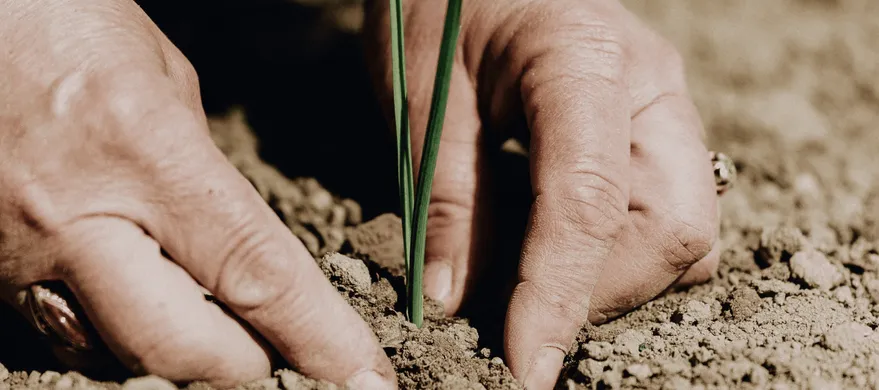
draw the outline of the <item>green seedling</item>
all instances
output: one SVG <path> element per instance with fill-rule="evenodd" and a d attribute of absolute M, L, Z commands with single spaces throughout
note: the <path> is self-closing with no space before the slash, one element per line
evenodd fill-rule
<path fill-rule="evenodd" d="M 460 27 L 462 0 L 449 0 L 434 83 L 432 98 L 418 178 L 417 187 L 414 187 L 405 64 L 404 28 L 402 18 L 402 0 L 390 0 L 391 51 L 393 72 L 394 110 L 397 150 L 398 179 L 401 207 L 407 287 L 407 314 L 412 322 L 421 328 L 423 321 L 423 277 L 426 237 L 427 213 L 448 97 L 452 70 Z"/>

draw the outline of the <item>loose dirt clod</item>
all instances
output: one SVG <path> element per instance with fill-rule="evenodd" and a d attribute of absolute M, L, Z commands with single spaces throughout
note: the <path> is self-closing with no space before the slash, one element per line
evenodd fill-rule
<path fill-rule="evenodd" d="M 130 379 L 122 385 L 122 390 L 174 390 L 178 388 L 172 383 L 162 378 L 154 376 L 143 377 Z"/>
<path fill-rule="evenodd" d="M 742 287 L 733 291 L 730 297 L 729 304 L 731 313 L 734 319 L 739 320 L 746 320 L 758 312 L 759 312 L 761 303 L 761 298 L 753 288 L 747 287 Z"/>
<path fill-rule="evenodd" d="M 875 348 L 877 345 L 877 335 L 870 327 L 856 322 L 847 322 L 835 326 L 828 331 L 824 336 L 823 344 L 829 349 L 836 351 L 857 351 L 866 348 Z"/>
<path fill-rule="evenodd" d="M 722 221 L 719 240 L 721 263 L 717 277 L 709 283 L 667 293 L 648 304 L 604 325 L 583 327 L 566 360 L 559 387 L 569 389 L 807 389 L 879 388 L 879 223 L 879 149 L 876 75 L 879 1 L 782 1 L 624 0 L 626 4 L 679 48 L 688 70 L 688 85 L 706 129 L 709 149 L 721 151 L 737 162 L 737 186 L 720 198 Z M 396 369 L 401 389 L 518 389 L 498 349 L 487 350 L 478 331 L 460 318 L 442 318 L 439 303 L 428 301 L 426 326 L 419 330 L 405 320 L 402 310 L 402 242 L 400 220 L 388 213 L 366 222 L 357 200 L 341 198 L 312 178 L 289 179 L 259 158 L 260 143 L 248 129 L 244 116 L 239 111 L 211 120 L 212 137 L 229 158 L 311 252 L 340 293 L 372 327 Z M 94 382 L 77 373 L 22 371 L 0 369 L 0 388 L 119 389 L 123 384 Z M 334 385 L 307 378 L 291 370 L 280 370 L 272 377 L 249 384 L 241 389 L 336 389 Z M 166 381 L 147 379 L 124 382 L 129 387 L 151 383 L 159 388 L 170 388 Z M 373 159 L 373 150 L 362 150 L 364 164 Z M 333 154 L 313 163 L 335 164 Z M 192 384 L 192 390 L 205 389 L 205 384 Z M 394 169 L 374 174 L 394 176 Z M 515 263 L 516 258 L 499 258 L 503 262 Z M 292 152 L 307 145 L 289 145 Z M 517 240 L 500 236 L 500 242 Z M 493 188 L 500 195 L 506 188 Z"/>
<path fill-rule="evenodd" d="M 772 265 L 780 261 L 787 260 L 795 253 L 806 247 L 809 244 L 805 237 L 799 229 L 791 227 L 778 227 L 764 230 L 761 236 L 760 243 L 759 255 L 767 264 Z"/>
<path fill-rule="evenodd" d="M 793 276 L 803 281 L 811 287 L 825 290 L 829 290 L 843 281 L 843 276 L 841 272 L 829 262 L 825 255 L 817 251 L 811 250 L 797 252 L 790 260 L 790 266 Z"/>

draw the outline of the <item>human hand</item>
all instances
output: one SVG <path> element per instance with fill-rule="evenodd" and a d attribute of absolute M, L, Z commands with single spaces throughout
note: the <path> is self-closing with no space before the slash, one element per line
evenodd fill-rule
<path fill-rule="evenodd" d="M 195 74 L 189 63 L 132 1 L 106 0 L 0 0 L 0 116 L 0 290 L 7 301 L 23 310 L 18 294 L 36 282 L 59 280 L 70 287 L 103 341 L 124 364 L 141 374 L 157 374 L 175 381 L 206 380 L 219 387 L 270 376 L 269 344 L 305 374 L 360 388 L 395 388 L 393 369 L 368 326 L 328 282 L 311 256 L 214 145 L 208 131 Z M 201 285 L 214 294 L 235 316 L 204 300 Z"/>
<path fill-rule="evenodd" d="M 694 283 L 706 280 L 717 267 L 718 255 L 712 248 L 718 229 L 716 191 L 701 122 L 686 90 L 682 61 L 672 46 L 643 25 L 617 1 L 575 0 L 467 1 L 463 9 L 462 26 L 430 205 L 425 290 L 444 302 L 449 314 L 458 310 L 475 266 L 474 214 L 482 207 L 484 132 L 503 131 L 520 116 L 528 121 L 533 203 L 519 270 L 519 278 L 508 309 L 505 333 L 506 352 L 511 371 L 530 389 L 549 389 L 555 382 L 565 355 L 585 321 L 603 322 L 653 298 L 674 283 Z M 409 1 L 405 6 L 407 65 L 414 163 L 420 159 L 446 2 Z M 377 1 L 369 11 L 369 28 L 374 29 L 377 76 L 384 92 L 391 91 L 386 1 Z"/>

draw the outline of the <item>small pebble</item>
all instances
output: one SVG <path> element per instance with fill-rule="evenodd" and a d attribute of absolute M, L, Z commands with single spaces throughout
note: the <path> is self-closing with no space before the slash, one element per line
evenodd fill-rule
<path fill-rule="evenodd" d="M 751 382 L 752 383 L 757 386 L 766 386 L 764 385 L 770 381 L 771 375 L 767 369 L 759 365 L 753 365 L 752 370 L 750 374 Z"/>
<path fill-rule="evenodd" d="M 341 227 L 345 225 L 346 219 L 346 211 L 343 205 L 337 204 L 332 206 L 330 212 L 330 216 L 327 222 L 332 226 L 337 227 Z"/>
<path fill-rule="evenodd" d="M 601 374 L 604 371 L 605 363 L 601 362 L 591 359 L 585 359 L 578 362 L 577 370 L 582 374 L 587 377 L 594 378 Z"/>
<path fill-rule="evenodd" d="M 614 348 L 615 352 L 636 357 L 640 356 L 640 351 L 648 339 L 648 336 L 642 332 L 633 329 L 629 329 L 614 338 Z"/>
<path fill-rule="evenodd" d="M 313 178 L 303 178 L 299 183 L 305 194 L 306 195 L 310 195 L 322 189 L 323 189 L 319 182 Z"/>
<path fill-rule="evenodd" d="M 332 207 L 333 203 L 333 198 L 331 194 L 326 190 L 321 188 L 317 190 L 308 196 L 308 206 L 314 210 L 322 214 L 328 211 Z"/>
<path fill-rule="evenodd" d="M 584 348 L 588 357 L 596 360 L 601 361 L 605 360 L 611 356 L 613 352 L 613 345 L 607 342 L 592 341 L 584 345 Z"/>
<path fill-rule="evenodd" d="M 850 287 L 846 286 L 842 286 L 834 289 L 834 297 L 840 302 L 850 306 L 854 303 L 854 296 L 852 291 Z"/>
<path fill-rule="evenodd" d="M 661 364 L 661 369 L 665 375 L 673 375 L 681 373 L 688 369 L 689 365 L 687 363 L 680 361 L 670 361 Z"/>
<path fill-rule="evenodd" d="M 247 387 L 256 389 L 265 390 L 279 390 L 278 383 L 279 383 L 278 378 L 272 378 L 267 378 L 259 380 L 254 381 L 247 384 Z"/>
<path fill-rule="evenodd" d="M 40 377 L 40 383 L 45 385 L 53 383 L 61 377 L 61 374 L 57 372 L 51 371 L 45 371 Z"/>
<path fill-rule="evenodd" d="M 311 389 L 334 390 L 341 390 L 338 386 L 328 382 L 318 381 L 305 377 L 298 373 L 288 369 L 284 369 L 277 372 L 276 374 L 280 379 L 281 384 L 284 389 Z"/>
<path fill-rule="evenodd" d="M 809 389 L 814 390 L 840 390 L 844 388 L 838 381 L 830 379 L 823 378 L 817 375 L 812 377 L 809 381 Z"/>
<path fill-rule="evenodd" d="M 627 373 L 636 378 L 640 381 L 643 381 L 649 378 L 652 374 L 650 367 L 647 364 L 632 364 L 625 368 Z"/>
<path fill-rule="evenodd" d="M 177 390 L 178 388 L 172 383 L 164 379 L 157 376 L 144 376 L 146 377 L 132 378 L 125 382 L 122 386 L 122 390 Z"/>
<path fill-rule="evenodd" d="M 664 390 L 692 389 L 690 381 L 680 376 L 674 376 L 665 381 L 662 388 Z"/>
<path fill-rule="evenodd" d="M 368 293 L 371 287 L 371 276 L 366 265 L 360 260 L 353 259 L 338 253 L 331 253 L 323 257 L 320 266 L 329 277 L 338 277 L 342 285 L 352 288 L 355 291 L 362 294 Z"/>
<path fill-rule="evenodd" d="M 622 372 L 618 370 L 611 370 L 605 371 L 601 374 L 601 380 L 607 388 L 616 389 L 620 389 L 622 385 Z M 598 387 L 601 388 L 601 386 Z"/>
<path fill-rule="evenodd" d="M 808 242 L 803 234 L 799 229 L 792 227 L 777 227 L 779 228 L 766 229 L 762 232 L 760 240 L 760 247 L 758 253 L 763 261 L 772 264 L 786 259 L 808 246 Z"/>
<path fill-rule="evenodd" d="M 477 382 L 472 382 L 463 376 L 451 374 L 447 374 L 442 376 L 435 388 L 439 390 L 485 390 L 485 387 L 481 384 Z"/>
<path fill-rule="evenodd" d="M 447 327 L 444 332 L 446 336 L 450 338 L 453 343 L 463 350 L 468 351 L 472 351 L 477 348 L 479 336 L 477 330 L 467 325 L 455 323 L 457 324 L 452 324 Z"/>
<path fill-rule="evenodd" d="M 344 230 L 340 227 L 334 226 L 324 230 L 324 236 L 328 249 L 325 251 L 338 251 L 344 243 L 345 239 L 345 235 Z"/>
<path fill-rule="evenodd" d="M 712 316 L 710 305 L 700 301 L 693 300 L 689 300 L 673 314 L 671 320 L 677 323 L 692 324 L 709 320 Z"/>
<path fill-rule="evenodd" d="M 356 201 L 349 199 L 344 199 L 339 203 L 345 208 L 346 214 L 346 221 L 348 225 L 358 225 L 363 222 L 362 215 L 362 210 L 360 206 Z"/>
<path fill-rule="evenodd" d="M 31 371 L 28 376 L 26 380 L 26 385 L 31 387 L 35 387 L 39 384 L 41 375 L 39 372 L 35 371 Z"/>
<path fill-rule="evenodd" d="M 872 299 L 875 302 L 879 302 L 879 279 L 871 278 L 863 278 L 865 279 L 863 283 L 867 293 Z"/>
<path fill-rule="evenodd" d="M 832 265 L 823 253 L 813 250 L 797 252 L 790 260 L 790 265 L 793 276 L 797 277 L 811 287 L 825 290 L 829 290 L 843 281 L 843 275 L 837 268 Z"/>
<path fill-rule="evenodd" d="M 285 180 L 280 180 L 276 186 L 275 195 L 278 199 L 290 204 L 297 205 L 301 203 L 304 196 L 301 188 L 293 183 L 289 182 Z"/>
<path fill-rule="evenodd" d="M 868 326 L 855 322 L 849 322 L 833 326 L 824 336 L 823 345 L 829 349 L 836 351 L 855 351 L 866 345 L 876 343 L 876 337 L 874 331 Z"/>
<path fill-rule="evenodd" d="M 55 390 L 60 390 L 69 389 L 73 387 L 74 383 L 74 379 L 72 375 L 65 374 L 60 377 L 54 386 Z"/>

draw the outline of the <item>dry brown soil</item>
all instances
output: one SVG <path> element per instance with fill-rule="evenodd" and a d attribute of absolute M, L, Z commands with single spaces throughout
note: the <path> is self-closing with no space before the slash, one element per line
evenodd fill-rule
<path fill-rule="evenodd" d="M 560 388 L 647 388 L 651 389 L 722 388 L 796 389 L 879 388 L 879 195 L 876 127 L 879 111 L 879 3 L 871 0 L 667 0 L 663 1 L 632 0 L 625 3 L 678 46 L 687 64 L 691 91 L 703 117 L 710 146 L 735 158 L 740 172 L 738 186 L 722 198 L 722 262 L 718 274 L 711 283 L 669 293 L 608 324 L 583 328 L 559 381 Z M 518 389 L 498 353 L 497 322 L 439 318 L 434 304 L 425 329 L 417 329 L 403 319 L 398 298 L 402 288 L 399 220 L 388 214 L 388 199 L 395 200 L 393 177 L 368 188 L 356 166 L 350 169 L 357 185 L 345 187 L 345 172 L 313 179 L 286 179 L 304 172 L 284 168 L 284 174 L 263 161 L 284 167 L 275 148 L 257 142 L 239 111 L 211 120 L 216 141 L 317 258 L 328 277 L 373 326 L 397 370 L 401 388 L 472 389 Z M 118 387 L 120 382 L 92 382 L 76 372 L 60 375 L 32 339 L 32 333 L 3 311 L 0 360 L 14 371 L 0 368 L 0 389 Z M 333 388 L 284 369 L 273 377 L 245 387 L 256 389 Z M 379 151 L 347 148 L 347 163 L 386 162 Z M 153 377 L 125 382 L 124 389 L 173 388 L 171 384 Z M 323 19 L 346 23 L 356 20 L 356 9 L 347 11 Z M 250 124 L 260 131 L 259 103 L 247 109 Z M 508 201 L 504 212 L 521 215 L 522 202 Z M 311 154 L 311 166 L 326 164 L 329 155 Z M 300 142 L 286 153 L 297 154 L 311 146 Z M 496 256 L 514 256 L 516 237 L 508 240 L 513 249 Z M 502 312 L 502 303 L 494 302 L 487 312 Z M 277 103 L 272 107 L 296 112 L 296 108 Z M 520 168 L 525 157 L 509 157 Z M 393 166 L 377 164 L 393 175 Z M 341 140 L 329 148 L 346 148 Z"/>

